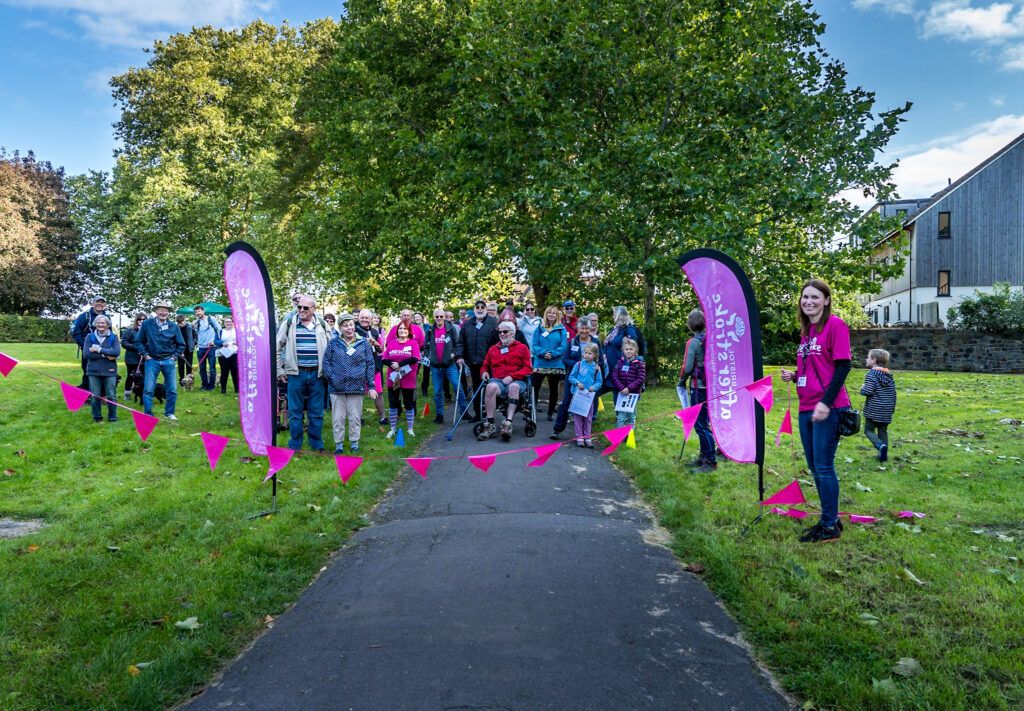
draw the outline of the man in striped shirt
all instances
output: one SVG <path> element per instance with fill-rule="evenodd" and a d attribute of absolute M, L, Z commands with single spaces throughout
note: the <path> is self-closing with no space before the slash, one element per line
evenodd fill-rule
<path fill-rule="evenodd" d="M 325 394 L 321 371 L 324 353 L 329 338 L 323 322 L 315 316 L 316 301 L 304 295 L 298 299 L 297 316 L 285 319 L 278 328 L 278 371 L 280 379 L 287 380 L 288 390 L 289 427 L 290 433 L 288 449 L 301 450 L 304 437 L 303 419 L 305 414 L 307 422 L 305 432 L 308 436 L 310 448 L 322 452 L 325 448 L 322 437 L 324 400 Z"/>

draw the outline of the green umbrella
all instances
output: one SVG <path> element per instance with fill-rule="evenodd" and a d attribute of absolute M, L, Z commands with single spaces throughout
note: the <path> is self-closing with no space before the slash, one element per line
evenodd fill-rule
<path fill-rule="evenodd" d="M 207 315 L 231 315 L 231 308 L 212 302 L 204 302 L 196 305 L 181 308 L 176 311 L 177 314 L 191 315 L 196 307 L 203 307 Z"/>

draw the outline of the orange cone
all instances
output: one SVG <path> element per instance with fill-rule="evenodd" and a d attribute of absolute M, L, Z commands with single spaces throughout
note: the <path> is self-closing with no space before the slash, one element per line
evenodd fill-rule
<path fill-rule="evenodd" d="M 430 409 L 429 402 L 430 401 L 426 402 L 423 409 L 422 414 L 423 417 L 428 417 L 430 413 Z"/>

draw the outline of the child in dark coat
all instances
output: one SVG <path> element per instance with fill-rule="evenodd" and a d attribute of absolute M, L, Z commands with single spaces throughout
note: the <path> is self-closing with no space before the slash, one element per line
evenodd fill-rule
<path fill-rule="evenodd" d="M 893 418 L 896 402 L 896 390 L 894 377 L 887 368 L 890 357 L 889 352 L 882 349 L 871 349 L 866 359 L 867 371 L 864 384 L 861 389 L 861 394 L 867 396 L 863 412 L 865 419 L 864 431 L 867 438 L 878 451 L 878 458 L 882 463 L 888 460 L 888 438 L 887 429 Z"/>
<path fill-rule="evenodd" d="M 644 361 L 638 358 L 638 344 L 633 338 L 623 338 L 622 347 L 622 356 L 611 370 L 609 376 L 618 402 L 618 396 L 627 396 L 631 394 L 638 394 L 642 391 L 646 377 Z M 616 411 L 617 426 L 631 425 L 635 423 L 636 415 L 635 410 L 631 412 Z"/>

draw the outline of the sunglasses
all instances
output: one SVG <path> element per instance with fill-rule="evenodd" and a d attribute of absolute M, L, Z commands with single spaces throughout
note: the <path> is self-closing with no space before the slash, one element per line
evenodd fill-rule
<path fill-rule="evenodd" d="M 535 308 L 531 307 L 528 307 L 524 310 L 531 312 L 535 311 Z"/>
<path fill-rule="evenodd" d="M 500 335 L 513 335 L 515 331 L 507 330 L 498 331 Z"/>
<path fill-rule="evenodd" d="M 564 310 L 570 311 L 575 310 L 575 307 L 571 306 L 563 307 L 566 309 Z"/>
<path fill-rule="evenodd" d="M 298 305 L 298 310 L 304 311 L 311 310 L 315 307 L 310 306 Z"/>

